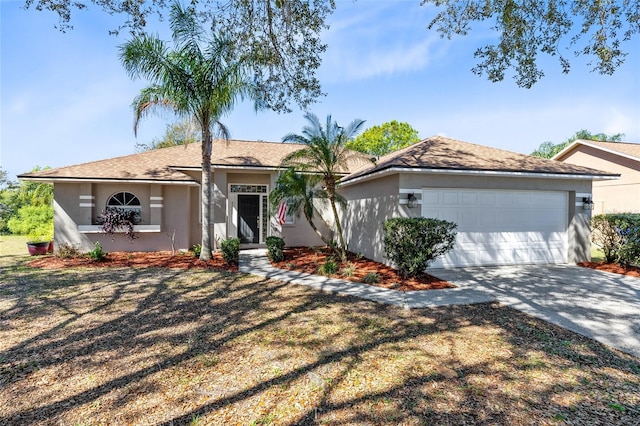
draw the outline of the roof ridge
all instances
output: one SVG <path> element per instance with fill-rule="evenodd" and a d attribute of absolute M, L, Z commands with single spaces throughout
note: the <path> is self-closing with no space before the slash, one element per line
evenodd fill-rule
<path fill-rule="evenodd" d="M 578 139 L 573 142 L 599 143 L 603 143 L 615 145 L 629 145 L 640 146 L 639 142 L 616 141 L 604 141 L 598 140 L 582 139 Z"/>

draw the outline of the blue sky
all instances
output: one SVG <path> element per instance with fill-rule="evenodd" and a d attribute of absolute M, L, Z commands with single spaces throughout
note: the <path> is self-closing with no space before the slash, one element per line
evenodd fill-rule
<path fill-rule="evenodd" d="M 342 125 L 356 118 L 365 119 L 367 127 L 395 119 L 409 123 L 424 137 L 439 134 L 466 141 L 528 154 L 545 141 L 561 142 L 582 128 L 597 133 L 625 133 L 627 142 L 640 142 L 640 51 L 637 38 L 625 47 L 631 51 L 626 63 L 612 77 L 590 72 L 582 59 L 574 60 L 572 71 L 565 76 L 556 61 L 544 59 L 545 78 L 531 89 L 518 88 L 510 77 L 499 83 L 491 83 L 471 73 L 474 49 L 491 40 L 491 31 L 479 28 L 464 38 L 445 40 L 426 28 L 435 10 L 419 6 L 419 0 L 405 1 L 337 0 L 338 7 L 323 38 L 329 46 L 318 74 L 327 95 L 309 109 L 322 118 L 329 114 Z M 162 136 L 172 117 L 153 118 L 142 122 L 137 140 L 133 135 L 131 101 L 147 82 L 130 80 L 117 59 L 117 47 L 129 37 L 124 33 L 117 37 L 108 34 L 122 19 L 105 15 L 95 8 L 75 13 L 73 20 L 74 29 L 64 34 L 54 28 L 58 17 L 51 13 L 20 9 L 23 1 L 2 1 L 0 5 L 1 57 L 1 103 L 0 166 L 13 178 L 37 165 L 57 167 L 134 153 L 136 143 L 147 143 Z M 299 110 L 287 115 L 254 111 L 251 105 L 241 104 L 223 121 L 236 139 L 278 141 L 287 133 L 300 131 L 305 123 Z M 148 27 L 153 32 L 167 33 L 166 22 Z"/>

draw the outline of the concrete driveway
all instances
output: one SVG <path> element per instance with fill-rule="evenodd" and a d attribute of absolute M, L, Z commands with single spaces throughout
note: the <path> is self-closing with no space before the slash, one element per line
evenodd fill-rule
<path fill-rule="evenodd" d="M 526 265 L 515 267 L 477 267 L 430 271 L 433 275 L 459 286 L 455 292 L 462 301 L 470 302 L 494 299 L 514 308 L 522 311 L 626 352 L 640 357 L 640 278 L 627 277 L 576 266 L 564 265 Z M 420 303 L 416 303 L 411 307 L 418 307 Z"/>

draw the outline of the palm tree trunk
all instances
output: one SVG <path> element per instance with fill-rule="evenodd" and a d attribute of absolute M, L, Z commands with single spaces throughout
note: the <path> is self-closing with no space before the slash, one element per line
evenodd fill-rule
<path fill-rule="evenodd" d="M 202 232 L 201 251 L 199 259 L 203 261 L 207 261 L 211 259 L 212 255 L 211 236 L 211 229 L 210 225 L 211 219 L 211 164 L 212 142 L 211 133 L 208 126 L 203 126 L 202 153 L 202 173 L 201 184 L 202 204 L 201 208 L 202 212 Z"/>
<path fill-rule="evenodd" d="M 342 228 L 335 203 L 335 197 L 332 193 L 329 198 L 333 213 L 339 240 L 339 252 L 342 263 L 347 261 L 346 251 L 346 247 L 344 241 Z"/>
<path fill-rule="evenodd" d="M 322 234 L 315 224 L 312 218 L 308 216 L 305 213 L 305 216 L 308 222 L 312 229 L 326 245 L 330 247 L 332 246 L 332 242 L 327 237 Z"/>

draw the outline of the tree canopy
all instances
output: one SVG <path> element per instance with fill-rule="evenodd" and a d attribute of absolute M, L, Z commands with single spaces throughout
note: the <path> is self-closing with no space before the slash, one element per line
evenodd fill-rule
<path fill-rule="evenodd" d="M 563 72 L 568 73 L 571 68 L 571 56 L 582 56 L 588 59 L 587 66 L 602 74 L 612 74 L 625 60 L 634 38 L 640 33 L 640 7 L 637 0 L 596 1 L 580 0 L 420 0 L 420 5 L 437 7 L 437 14 L 428 24 L 428 29 L 435 29 L 442 37 L 467 36 L 474 26 L 489 25 L 498 39 L 497 43 L 479 47 L 474 54 L 479 61 L 472 71 L 494 82 L 502 81 L 510 69 L 518 86 L 529 88 L 543 77 L 539 55 L 556 57 Z M 203 21 L 213 19 L 214 28 L 226 34 L 238 44 L 238 48 L 255 58 L 255 76 L 263 87 L 268 106 L 279 111 L 288 110 L 287 101 L 293 98 L 303 109 L 322 93 L 315 75 L 327 46 L 320 41 L 320 32 L 328 26 L 326 21 L 335 8 L 335 0 L 271 0 L 257 1 L 235 0 L 190 0 L 191 5 L 197 6 Z M 144 28 L 149 18 L 165 14 L 171 2 L 167 0 L 24 0 L 25 7 L 51 11 L 59 16 L 58 28 L 64 30 L 71 28 L 72 12 L 93 6 L 101 8 L 107 14 L 124 16 L 122 24 L 111 32 L 116 33 L 124 28 L 137 33 Z"/>
<path fill-rule="evenodd" d="M 140 152 L 163 148 L 181 145 L 186 145 L 192 143 L 201 141 L 201 132 L 198 123 L 191 119 L 186 119 L 186 120 L 168 125 L 166 127 L 164 136 L 160 139 L 153 139 L 150 143 L 146 144 L 140 143 L 136 144 L 136 151 Z"/>
<path fill-rule="evenodd" d="M 8 180 L 5 172 L 0 169 L 0 233 L 9 232 L 19 234 L 52 234 L 53 230 L 53 185 L 51 184 L 28 181 L 22 181 L 18 183 Z M 48 169 L 48 167 L 43 168 L 36 166 L 31 172 Z M 43 218 L 47 219 L 45 221 L 39 220 Z"/>
<path fill-rule="evenodd" d="M 612 135 L 609 135 L 602 133 L 593 134 L 584 129 L 577 132 L 572 136 L 563 142 L 557 143 L 557 144 L 550 141 L 547 141 L 542 144 L 530 155 L 545 158 L 551 158 L 575 141 L 579 139 L 586 140 L 620 142 L 624 138 L 624 134 L 620 133 Z"/>
<path fill-rule="evenodd" d="M 347 148 L 362 152 L 374 156 L 381 156 L 386 154 L 406 147 L 419 141 L 418 131 L 406 122 L 400 122 L 394 120 L 382 124 L 374 126 L 366 130 L 360 135 L 353 140 L 347 143 Z"/>
<path fill-rule="evenodd" d="M 451 38 L 456 35 L 467 36 L 474 25 L 488 21 L 499 40 L 497 44 L 489 44 L 477 49 L 474 55 L 479 61 L 472 71 L 478 75 L 485 76 L 492 82 L 502 81 L 508 69 L 512 70 L 517 86 L 529 88 L 545 75 L 539 64 L 539 54 L 545 54 L 557 58 L 563 73 L 569 73 L 571 66 L 569 56 L 585 56 L 588 60 L 588 66 L 601 74 L 611 75 L 624 61 L 628 54 L 625 50 L 625 42 L 630 50 L 633 46 L 631 39 L 640 33 L 640 6 L 637 0 L 596 1 L 584 0 L 464 0 L 422 0 L 422 5 L 432 4 L 440 9 L 429 25 L 429 29 L 435 28 L 443 37 Z"/>
<path fill-rule="evenodd" d="M 320 55 L 327 49 L 320 39 L 320 32 L 327 27 L 325 22 L 336 6 L 333 0 L 279 0 L 257 1 L 233 0 L 190 0 L 190 4 L 197 12 L 200 23 L 207 23 L 212 30 L 234 41 L 234 49 L 242 55 L 249 58 L 252 65 L 252 74 L 266 107 L 279 112 L 290 112 L 289 102 L 295 101 L 303 110 L 323 94 L 315 74 L 321 63 Z M 72 28 L 72 16 L 74 12 L 96 6 L 109 15 L 123 15 L 123 22 L 110 32 L 117 33 L 125 28 L 135 34 L 143 33 L 149 17 L 165 17 L 174 0 L 138 0 L 134 1 L 112 0 L 24 0 L 25 7 L 51 11 L 59 16 L 58 28 L 64 31 Z"/>

